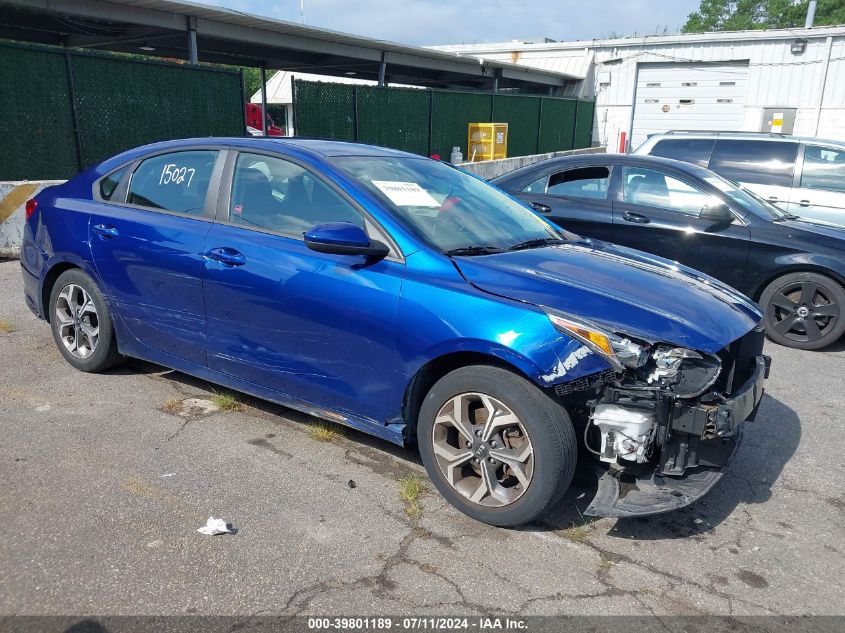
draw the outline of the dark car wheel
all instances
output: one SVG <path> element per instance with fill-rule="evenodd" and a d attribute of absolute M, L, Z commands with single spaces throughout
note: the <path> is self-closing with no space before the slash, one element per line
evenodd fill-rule
<path fill-rule="evenodd" d="M 479 521 L 498 526 L 516 526 L 536 519 L 560 498 L 572 481 L 577 457 L 577 444 L 571 420 L 563 407 L 527 380 L 507 370 L 491 366 L 477 365 L 458 369 L 441 378 L 428 393 L 420 410 L 417 435 L 421 456 L 432 481 L 441 494 L 462 512 Z"/>
<path fill-rule="evenodd" d="M 123 359 L 118 351 L 112 322 L 104 297 L 92 278 L 79 269 L 72 269 L 61 274 L 54 284 L 49 301 L 49 315 L 53 336 L 60 352 L 70 364 L 81 371 L 90 372 L 102 371 L 119 363 Z"/>
<path fill-rule="evenodd" d="M 791 273 L 778 278 L 768 285 L 762 294 L 760 302 L 765 311 L 764 322 L 768 336 L 775 342 L 790 347 L 808 350 L 820 349 L 837 341 L 845 331 L 845 291 L 839 283 L 823 275 L 812 273 Z"/>

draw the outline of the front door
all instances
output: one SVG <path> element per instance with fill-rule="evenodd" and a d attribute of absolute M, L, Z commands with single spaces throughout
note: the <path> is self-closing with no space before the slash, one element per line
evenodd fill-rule
<path fill-rule="evenodd" d="M 92 215 L 89 228 L 92 257 L 112 304 L 132 335 L 147 347 L 199 364 L 205 364 L 205 320 L 202 285 L 203 265 L 202 252 L 213 214 L 212 204 L 205 204 L 210 183 L 220 151 L 213 148 L 160 154 L 141 161 L 131 175 L 128 186 L 119 188 L 120 200 L 101 198 L 98 211 Z"/>
<path fill-rule="evenodd" d="M 400 377 L 395 370 L 402 365 L 395 350 L 396 315 L 404 268 L 398 252 L 378 262 L 368 262 L 364 257 L 321 254 L 306 248 L 302 233 L 325 222 L 340 221 L 356 223 L 372 233 L 378 231 L 351 202 L 313 172 L 296 163 L 275 156 L 241 153 L 232 167 L 231 196 L 226 195 L 207 240 L 205 270 L 205 299 L 208 322 L 208 363 L 211 368 L 319 406 L 364 417 L 384 419 L 392 403 L 387 401 Z"/>
<path fill-rule="evenodd" d="M 621 175 L 621 187 L 614 205 L 614 222 L 613 241 L 681 263 L 701 271 L 738 288 L 742 287 L 749 248 L 749 230 L 738 218 L 731 224 L 721 225 L 699 218 L 700 210 L 707 205 L 723 203 L 721 199 L 663 171 L 636 167 L 623 167 Z"/>

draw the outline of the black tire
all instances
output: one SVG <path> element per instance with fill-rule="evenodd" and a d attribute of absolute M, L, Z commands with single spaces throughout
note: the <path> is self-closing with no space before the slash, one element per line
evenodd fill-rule
<path fill-rule="evenodd" d="M 96 372 L 105 370 L 115 366 L 124 360 L 118 350 L 113 324 L 104 296 L 92 278 L 80 269 L 71 269 L 61 274 L 56 281 L 51 292 L 48 309 L 51 328 L 56 345 L 67 362 L 80 371 L 89 372 Z M 94 306 L 99 335 L 93 350 L 86 358 L 75 355 L 64 343 L 61 332 L 61 326 L 57 313 L 59 298 L 63 291 L 71 285 L 81 288 L 90 298 Z"/>
<path fill-rule="evenodd" d="M 563 496 L 572 481 L 577 460 L 577 442 L 572 422 L 565 408 L 525 378 L 505 369 L 493 366 L 475 365 L 454 370 L 439 380 L 426 395 L 420 410 L 417 429 L 417 439 L 422 460 L 435 487 L 455 507 L 472 518 L 491 525 L 509 527 L 527 523 L 540 517 Z M 515 501 L 501 507 L 488 507 L 472 501 L 449 483 L 437 462 L 435 455 L 433 434 L 436 416 L 450 399 L 465 393 L 482 393 L 497 399 L 516 415 L 527 433 L 533 450 L 533 474 L 529 484 Z"/>
<path fill-rule="evenodd" d="M 764 323 L 768 337 L 776 343 L 789 347 L 806 350 L 817 350 L 828 346 L 840 339 L 845 331 L 845 290 L 837 281 L 818 273 L 799 272 L 784 275 L 771 282 L 762 293 L 760 303 L 765 312 Z"/>

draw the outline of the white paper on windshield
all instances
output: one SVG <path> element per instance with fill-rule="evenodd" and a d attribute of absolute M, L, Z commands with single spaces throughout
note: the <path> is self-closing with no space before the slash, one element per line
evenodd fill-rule
<path fill-rule="evenodd" d="M 417 183 L 393 181 L 371 181 L 374 185 L 390 199 L 390 201 L 399 206 L 410 206 L 439 207 L 442 205 Z"/>

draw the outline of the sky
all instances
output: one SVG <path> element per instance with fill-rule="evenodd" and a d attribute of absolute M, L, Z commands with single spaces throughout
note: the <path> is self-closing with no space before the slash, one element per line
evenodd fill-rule
<path fill-rule="evenodd" d="M 598 39 L 613 35 L 646 35 L 664 32 L 677 33 L 689 14 L 698 8 L 701 0 L 364 0 L 305 0 L 305 24 L 347 33 L 415 45 L 462 44 L 519 40 L 535 40 L 547 37 L 557 40 Z M 300 0 L 195 0 L 202 3 L 220 6 L 252 14 L 300 22 Z"/>

